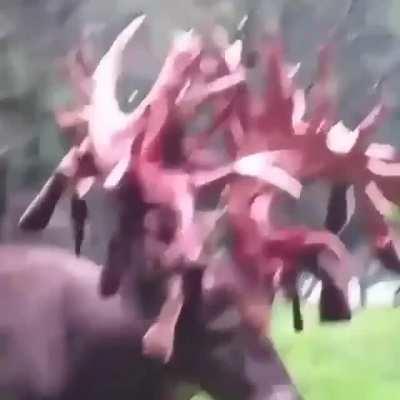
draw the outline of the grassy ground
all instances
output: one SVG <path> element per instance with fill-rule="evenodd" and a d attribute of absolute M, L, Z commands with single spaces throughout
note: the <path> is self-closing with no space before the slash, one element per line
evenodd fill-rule
<path fill-rule="evenodd" d="M 290 314 L 287 308 L 280 307 L 275 314 L 274 337 L 277 347 L 300 390 L 306 400 L 377 400 L 396 399 L 400 398 L 400 313 L 399 309 L 385 309 L 381 308 L 369 309 L 355 316 L 351 323 L 326 326 L 316 325 L 316 314 L 314 309 L 309 309 L 305 311 L 306 329 L 301 335 L 293 333 L 290 322 Z"/>
<path fill-rule="evenodd" d="M 367 310 L 355 316 L 351 323 L 326 326 L 316 325 L 316 310 L 312 308 L 304 309 L 305 325 L 305 331 L 300 334 L 295 334 L 292 329 L 290 312 L 287 307 L 279 306 L 275 312 L 273 336 L 277 347 L 297 385 L 306 400 L 392 400 L 400 398 L 400 310 L 376 308 Z M 208 397 L 196 396 L 193 400 L 204 400 Z"/>

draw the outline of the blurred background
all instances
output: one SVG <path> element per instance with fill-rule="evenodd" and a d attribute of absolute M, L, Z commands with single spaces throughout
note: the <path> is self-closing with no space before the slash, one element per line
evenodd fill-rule
<path fill-rule="evenodd" d="M 284 36 L 287 60 L 292 63 L 301 62 L 298 84 L 305 88 L 312 82 L 318 49 L 332 34 L 336 35 L 336 80 L 333 88 L 339 100 L 340 116 L 349 127 L 354 127 L 372 107 L 380 91 L 395 110 L 379 133 L 380 138 L 399 147 L 400 143 L 400 0 L 203 0 L 0 0 L 0 11 L 0 182 L 1 240 L 53 243 L 68 248 L 72 247 L 68 207 L 61 204 L 47 231 L 31 236 L 17 231 L 16 224 L 21 212 L 47 177 L 69 145 L 68 138 L 60 133 L 55 121 L 54 112 L 71 104 L 72 98 L 68 82 L 62 72 L 62 63 L 69 51 L 78 47 L 81 42 L 89 43 L 93 65 L 97 62 L 116 35 L 139 11 L 148 14 L 147 24 L 125 55 L 130 67 L 125 69 L 118 88 L 121 105 L 127 109 L 134 107 L 144 96 L 157 75 L 172 39 L 177 32 L 194 28 L 206 35 L 222 34 L 215 27 L 223 27 L 231 38 L 235 37 L 239 25 L 246 17 L 246 43 L 248 47 L 264 30 L 273 35 L 279 30 Z M 382 270 L 379 264 L 366 253 L 355 221 L 346 234 L 347 243 L 362 262 L 368 264 L 367 272 L 355 278 L 350 289 L 353 308 L 359 310 L 352 324 L 329 327 L 316 326 L 314 302 L 319 286 L 305 279 L 303 291 L 306 321 L 305 333 L 298 335 L 293 334 L 289 311 L 285 304 L 278 305 L 275 315 L 274 336 L 277 346 L 306 399 L 396 399 L 400 390 L 400 372 L 396 365 L 400 355 L 397 334 L 400 330 L 400 320 L 395 292 L 400 285 L 398 277 Z M 323 185 L 312 185 L 292 212 L 297 218 L 314 226 L 321 224 L 325 211 L 326 191 Z M 99 213 L 90 227 L 85 252 L 91 258 L 101 261 L 104 244 L 101 226 L 108 219 Z M 136 89 L 138 93 L 132 102 L 128 100 Z"/>

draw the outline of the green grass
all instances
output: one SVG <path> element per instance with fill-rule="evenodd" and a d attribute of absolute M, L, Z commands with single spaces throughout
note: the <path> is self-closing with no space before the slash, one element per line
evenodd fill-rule
<path fill-rule="evenodd" d="M 291 326 L 291 316 L 287 307 L 279 306 L 275 313 L 273 328 L 273 336 L 277 347 L 299 389 L 306 400 L 359 400 L 387 400 L 400 398 L 400 370 L 399 366 L 400 354 L 400 311 L 395 309 L 369 309 L 355 316 L 351 323 L 345 323 L 326 326 L 318 325 L 315 309 L 309 308 L 305 310 L 305 331 L 300 334 L 294 333 Z"/>
<path fill-rule="evenodd" d="M 317 324 L 317 316 L 315 308 L 309 307 L 304 308 L 305 330 L 300 334 L 293 333 L 290 310 L 281 304 L 276 309 L 274 314 L 273 333 L 275 344 L 305 400 L 390 400 L 400 398 L 400 310 L 379 308 L 366 310 L 356 315 L 350 323 L 323 325 Z M 209 400 L 206 395 L 197 395 L 192 400 Z"/>

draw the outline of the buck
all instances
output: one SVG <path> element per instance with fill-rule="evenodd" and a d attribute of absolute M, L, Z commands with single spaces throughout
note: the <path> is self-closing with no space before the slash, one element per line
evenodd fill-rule
<path fill-rule="evenodd" d="M 204 272 L 193 270 L 184 276 L 184 291 L 188 294 L 176 330 L 173 359 L 166 365 L 143 354 L 142 339 L 150 323 L 142 318 L 144 303 L 134 296 L 128 296 L 128 305 L 120 293 L 110 297 L 100 296 L 101 267 L 86 257 L 77 257 L 71 252 L 53 245 L 28 244 L 37 237 L 20 232 L 17 239 L 25 244 L 0 244 L 0 385 L 0 394 L 10 394 L 16 400 L 48 400 L 155 399 L 176 398 L 175 392 L 181 383 L 194 383 L 193 390 L 180 394 L 179 398 L 190 398 L 200 386 L 217 400 L 233 399 L 244 400 L 272 399 L 284 390 L 291 400 L 299 396 L 270 340 L 257 336 L 236 319 L 231 300 L 221 290 L 226 274 L 211 276 L 216 283 L 205 297 L 202 285 Z M 96 233 L 95 248 L 86 249 L 95 260 L 104 258 L 97 243 L 108 243 L 106 226 L 112 226 L 115 222 L 110 214 L 104 212 L 108 205 L 103 203 L 104 197 L 94 195 L 96 201 L 92 201 L 92 231 Z M 162 294 L 157 284 L 150 287 L 143 284 L 140 291 L 155 303 Z M 18 205 L 13 202 L 7 206 L 7 215 L 20 214 L 21 210 L 10 210 Z M 128 289 L 134 276 L 127 274 L 125 279 Z"/>
<path fill-rule="evenodd" d="M 284 390 L 288 399 L 300 398 L 270 341 L 255 336 L 238 322 L 230 326 L 214 327 L 209 323 L 230 307 L 216 291 L 210 296 L 201 296 L 202 271 L 191 271 L 184 277 L 184 290 L 190 292 L 177 325 L 174 355 L 168 365 L 145 357 L 142 351 L 142 337 L 148 326 L 147 322 L 139 317 L 142 305 L 132 297 L 128 308 L 119 294 L 105 299 L 98 294 L 99 266 L 85 258 L 77 258 L 68 251 L 53 247 L 22 245 L 1 245 L 0 250 L 1 265 L 0 270 L 0 387 L 18 399 L 50 399 L 54 400 L 85 399 L 160 399 L 173 397 L 179 383 L 190 382 L 198 385 L 216 399 L 260 400 L 274 398 Z M 142 288 L 151 294 L 157 294 L 157 288 Z"/>

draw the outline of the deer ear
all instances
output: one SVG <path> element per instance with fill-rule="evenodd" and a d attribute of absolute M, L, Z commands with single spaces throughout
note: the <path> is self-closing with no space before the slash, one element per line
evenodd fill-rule
<path fill-rule="evenodd" d="M 65 175 L 56 171 L 49 179 L 38 194 L 27 208 L 21 217 L 18 223 L 19 228 L 23 230 L 35 231 L 44 229 L 48 224 L 58 202 L 66 190 L 69 184 L 69 178 Z"/>

